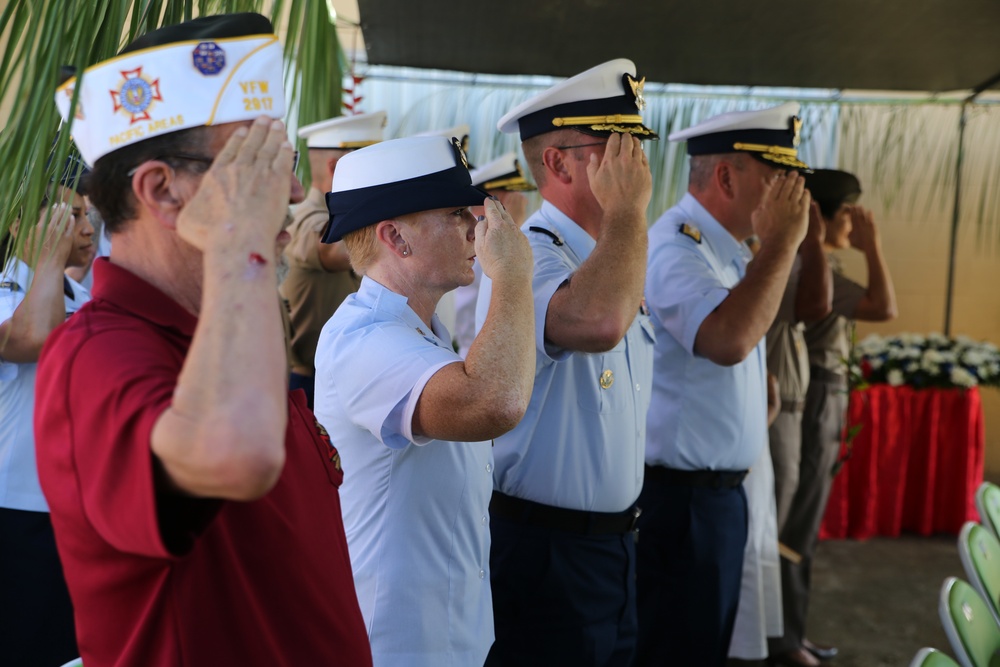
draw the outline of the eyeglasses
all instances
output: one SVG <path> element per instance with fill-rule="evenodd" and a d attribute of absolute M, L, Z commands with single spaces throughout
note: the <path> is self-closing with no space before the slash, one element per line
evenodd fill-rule
<path fill-rule="evenodd" d="M 570 149 L 587 147 L 596 146 L 606 146 L 606 141 L 602 142 L 596 142 L 577 145 L 561 146 L 553 146 L 560 150 L 566 150 Z"/>
<path fill-rule="evenodd" d="M 153 161 L 163 161 L 168 163 L 172 160 L 178 160 L 196 162 L 211 165 L 214 161 L 215 157 L 211 157 L 182 153 L 173 153 L 175 154 L 161 155 L 142 162 Z M 299 151 L 294 151 L 293 158 L 292 172 L 294 173 L 298 168 L 300 157 Z M 142 165 L 140 164 L 130 170 L 126 175 L 131 178 Z"/>

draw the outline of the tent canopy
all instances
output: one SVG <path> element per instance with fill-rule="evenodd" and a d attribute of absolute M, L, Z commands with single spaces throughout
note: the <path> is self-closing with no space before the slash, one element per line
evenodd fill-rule
<path fill-rule="evenodd" d="M 743 0 L 505 0 L 501 2 L 434 0 L 357 0 L 370 63 L 500 74 L 535 74 L 570 76 L 596 64 L 617 57 L 630 57 L 649 81 L 711 85 L 781 86 L 812 88 L 942 91 L 972 89 L 1000 74 L 1000 3 L 995 0 L 909 0 L 901 2 L 862 0 L 769 0 L 762 2 Z"/>

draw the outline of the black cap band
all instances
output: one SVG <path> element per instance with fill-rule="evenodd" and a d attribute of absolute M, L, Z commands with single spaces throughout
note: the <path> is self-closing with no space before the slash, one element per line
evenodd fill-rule
<path fill-rule="evenodd" d="M 338 242 L 348 233 L 397 216 L 453 206 L 457 207 L 482 205 L 488 193 L 472 185 L 468 169 L 460 164 L 452 168 L 400 181 L 339 192 L 326 193 L 327 207 L 330 213 L 330 220 L 323 237 L 323 243 Z"/>

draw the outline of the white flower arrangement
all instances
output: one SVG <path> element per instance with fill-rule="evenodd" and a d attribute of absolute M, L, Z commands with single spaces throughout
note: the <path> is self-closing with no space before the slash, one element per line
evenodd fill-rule
<path fill-rule="evenodd" d="M 924 335 L 904 333 L 890 338 L 872 334 L 854 346 L 851 361 L 852 374 L 859 384 L 888 384 L 892 386 L 910 385 L 916 388 L 968 388 L 978 386 L 1000 386 L 1000 352 L 995 344 L 987 342 L 977 342 L 966 336 L 947 337 L 939 333 Z"/>

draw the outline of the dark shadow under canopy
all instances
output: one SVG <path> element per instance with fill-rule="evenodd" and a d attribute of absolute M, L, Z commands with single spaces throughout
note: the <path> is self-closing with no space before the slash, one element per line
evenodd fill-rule
<path fill-rule="evenodd" d="M 648 81 L 668 83 L 888 90 L 941 91 L 973 89 L 1000 73 L 1000 3 L 993 0 L 769 0 L 503 0 L 499 2 L 439 0 L 357 0 L 370 63 L 500 74 L 533 74 L 569 76 L 617 56 L 631 58 Z"/>

